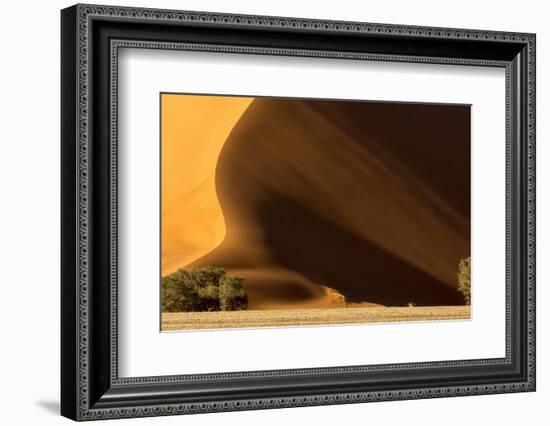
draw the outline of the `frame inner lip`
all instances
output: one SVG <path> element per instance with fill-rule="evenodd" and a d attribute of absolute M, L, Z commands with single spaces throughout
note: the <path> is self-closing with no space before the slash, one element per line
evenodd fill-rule
<path fill-rule="evenodd" d="M 171 383 L 175 380 L 189 382 L 204 380 L 209 381 L 214 380 L 268 378 L 274 376 L 288 376 L 293 377 L 309 374 L 321 375 L 328 374 L 334 375 L 358 372 L 363 373 L 377 372 L 383 369 L 387 371 L 423 368 L 460 368 L 465 366 L 476 367 L 483 367 L 491 364 L 495 365 L 510 366 L 512 363 L 510 346 L 511 336 L 509 315 L 507 315 L 506 332 L 506 355 L 502 358 L 484 358 L 475 360 L 435 361 L 373 365 L 341 366 L 276 370 L 248 371 L 225 373 L 184 374 L 180 375 L 138 377 L 133 378 L 119 377 L 118 372 L 111 377 L 112 383 L 117 385 Z M 195 43 L 153 42 L 141 39 L 135 40 L 114 38 L 110 40 L 110 62 L 113 69 L 118 69 L 118 52 L 120 48 L 159 49 L 195 51 L 208 52 L 210 47 Z M 441 64 L 487 66 L 505 67 L 507 85 L 505 90 L 509 90 L 508 83 L 511 71 L 511 64 L 506 61 L 489 61 L 481 59 L 473 59 L 469 60 L 440 58 L 430 58 L 430 63 Z M 263 52 L 269 52 L 269 48 L 215 45 L 212 51 L 232 53 L 241 50 L 246 53 Z M 393 60 L 389 54 L 384 60 L 395 62 L 403 62 L 424 63 L 426 60 L 411 56 L 394 55 Z M 351 53 L 350 56 L 364 60 L 377 60 L 380 56 L 366 53 Z M 278 53 L 293 56 L 300 56 L 304 52 L 300 49 L 275 49 Z M 337 55 L 336 59 L 341 59 L 340 52 L 329 52 L 321 56 L 315 56 L 319 53 L 314 51 L 311 56 L 332 59 L 331 54 Z M 118 100 L 116 96 L 111 96 L 111 110 L 117 111 Z M 117 223 L 117 210 L 115 207 L 111 213 L 113 223 Z M 112 134 L 116 135 L 116 122 L 111 122 Z M 116 303 L 112 307 L 112 312 L 116 312 Z M 507 295 L 507 312 L 510 300 Z M 116 155 L 116 148 L 113 147 L 113 155 Z M 116 82 L 116 74 L 111 78 Z M 119 358 L 115 355 L 115 363 Z M 113 323 L 117 321 L 114 317 Z M 116 144 L 116 139 L 112 141 Z"/>

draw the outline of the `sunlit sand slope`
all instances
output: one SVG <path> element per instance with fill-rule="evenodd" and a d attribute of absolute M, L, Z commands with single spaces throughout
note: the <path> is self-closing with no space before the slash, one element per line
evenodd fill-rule
<path fill-rule="evenodd" d="M 172 272 L 203 256 L 221 243 L 225 235 L 225 225 L 222 212 L 217 199 L 215 185 L 215 170 L 219 154 L 232 129 L 254 98 L 248 98 L 163 94 L 161 98 L 162 116 L 162 209 L 161 231 L 162 245 L 162 276 Z"/>

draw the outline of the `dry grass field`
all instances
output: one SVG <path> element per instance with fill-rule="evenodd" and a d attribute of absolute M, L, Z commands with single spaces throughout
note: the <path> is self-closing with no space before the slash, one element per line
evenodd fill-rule
<path fill-rule="evenodd" d="M 438 306 L 436 307 L 365 307 L 321 309 L 293 309 L 242 311 L 192 312 L 162 313 L 162 331 L 186 330 L 193 329 L 239 328 L 272 327 L 312 325 L 390 322 L 432 321 L 470 319 L 470 306 Z"/>

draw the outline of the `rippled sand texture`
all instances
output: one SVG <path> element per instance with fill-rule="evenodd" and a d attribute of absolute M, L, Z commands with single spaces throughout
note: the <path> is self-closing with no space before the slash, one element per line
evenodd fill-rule
<path fill-rule="evenodd" d="M 470 255 L 470 187 L 469 106 L 455 106 L 249 98 L 206 98 L 202 122 L 179 111 L 180 126 L 196 126 L 201 136 L 175 139 L 168 148 L 163 140 L 163 274 L 181 266 L 216 265 L 244 277 L 252 309 L 307 307 L 325 307 L 327 302 L 325 287 L 329 287 L 344 295 L 348 301 L 393 306 L 408 305 L 459 305 L 464 303 L 456 288 L 458 261 Z M 228 105 L 216 110 L 211 103 L 219 102 Z M 180 157 L 176 166 L 165 168 L 164 161 L 174 163 Z M 165 204 L 165 193 L 169 193 L 170 204 Z M 203 111 L 192 101 L 193 109 Z"/>

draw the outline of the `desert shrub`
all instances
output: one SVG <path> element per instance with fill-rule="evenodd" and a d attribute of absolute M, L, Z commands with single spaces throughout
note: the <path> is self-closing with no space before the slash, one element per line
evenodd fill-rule
<path fill-rule="evenodd" d="M 242 286 L 243 278 L 228 276 L 223 268 L 208 266 L 189 270 L 182 269 L 162 278 L 162 312 L 183 312 L 204 311 L 237 310 L 248 309 L 248 298 Z"/>
<path fill-rule="evenodd" d="M 167 276 L 162 278 L 162 310 L 166 312 L 188 311 L 192 311 L 199 301 L 199 298 L 196 289 L 196 282 L 193 275 L 184 270 L 179 270 Z"/>
<path fill-rule="evenodd" d="M 220 308 L 225 311 L 234 310 L 240 310 L 247 309 L 248 305 L 248 297 L 242 286 L 243 278 L 227 276 L 223 276 L 220 281 L 219 292 Z"/>
<path fill-rule="evenodd" d="M 460 260 L 458 268 L 458 285 L 457 290 L 463 295 L 465 303 L 470 306 L 471 300 L 471 259 L 469 256 L 468 258 Z"/>

